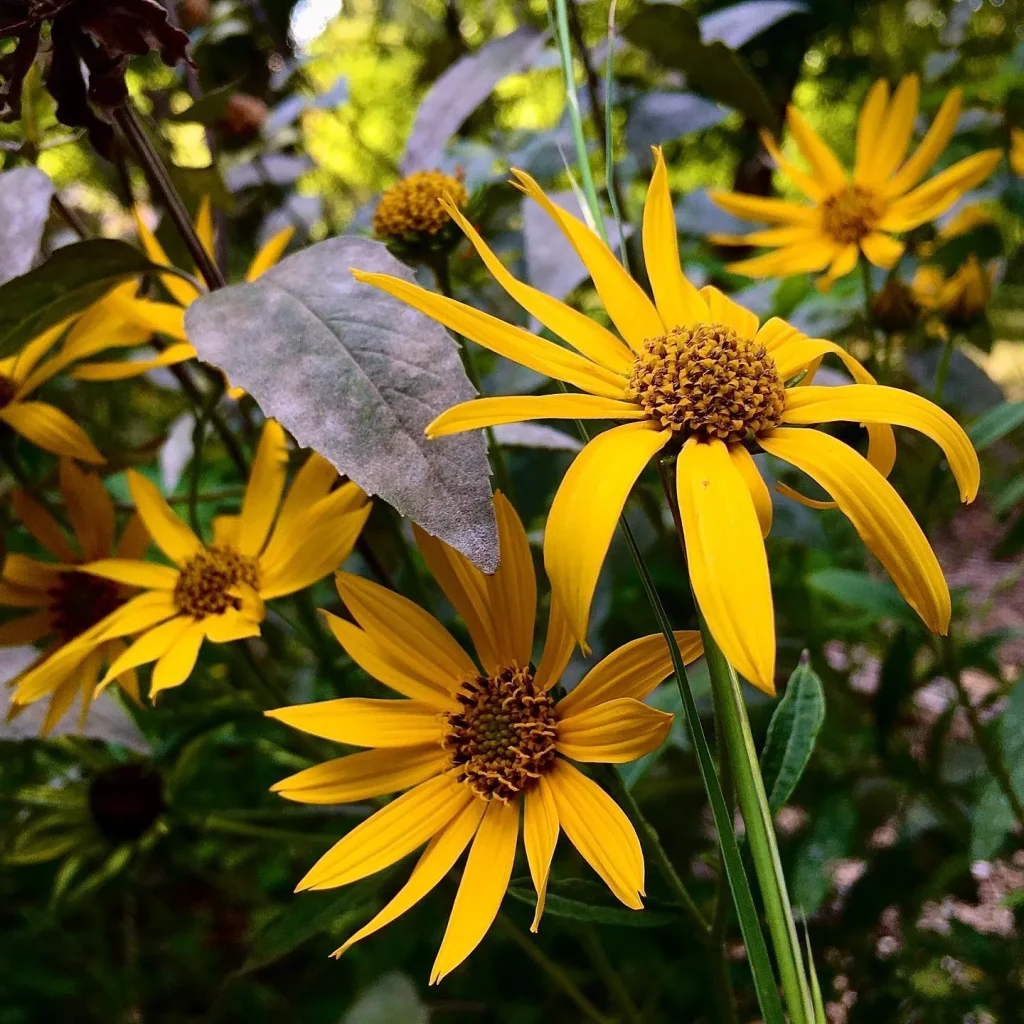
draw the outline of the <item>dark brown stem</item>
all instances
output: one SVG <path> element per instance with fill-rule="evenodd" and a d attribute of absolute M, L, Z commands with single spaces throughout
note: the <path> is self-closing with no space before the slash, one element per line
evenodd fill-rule
<path fill-rule="evenodd" d="M 59 194 L 55 192 L 51 198 L 51 205 L 57 213 L 80 238 L 84 240 L 89 237 L 89 230 L 87 226 L 77 213 L 65 203 Z"/>

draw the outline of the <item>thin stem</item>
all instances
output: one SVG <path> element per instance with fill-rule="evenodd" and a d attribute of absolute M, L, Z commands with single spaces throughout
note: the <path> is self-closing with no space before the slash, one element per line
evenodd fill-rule
<path fill-rule="evenodd" d="M 209 413 L 209 421 L 214 427 L 224 444 L 229 456 L 244 479 L 248 478 L 249 468 L 247 460 L 235 435 L 216 409 Z M 201 415 L 205 405 L 203 395 L 184 364 L 175 364 L 167 367 L 177 380 L 197 411 Z"/>
<path fill-rule="evenodd" d="M 593 925 L 583 925 L 581 933 L 583 941 L 595 971 L 605 984 L 609 994 L 620 1009 L 625 1020 L 632 1024 L 644 1024 L 644 1019 L 634 1002 L 627 986 L 608 956 L 598 931 Z"/>
<path fill-rule="evenodd" d="M 614 93 L 614 65 L 616 0 L 612 0 L 609 7 L 605 80 L 605 121 L 604 130 L 606 189 L 618 232 L 622 261 L 627 273 L 632 274 L 622 212 L 625 208 L 625 204 L 616 175 L 613 147 L 613 132 L 612 117 Z"/>
<path fill-rule="evenodd" d="M 207 425 L 214 410 L 223 393 L 223 387 L 210 393 L 196 419 L 192 434 L 193 456 L 190 478 L 188 509 L 190 522 L 197 535 L 201 535 L 198 511 L 199 501 L 199 488 L 202 465 L 203 447 Z"/>
<path fill-rule="evenodd" d="M 947 335 L 936 371 L 936 375 L 932 395 L 932 400 L 935 404 L 940 405 L 948 375 L 951 359 L 955 346 L 955 336 L 951 330 Z"/>
<path fill-rule="evenodd" d="M 739 1024 L 737 1011 L 733 997 L 729 965 L 726 955 L 726 934 L 730 918 L 731 902 L 728 897 L 728 883 L 724 865 L 721 865 L 716 883 L 714 910 L 709 944 L 711 956 L 711 977 L 715 1000 L 721 1024 Z"/>
<path fill-rule="evenodd" d="M 67 205 L 58 193 L 54 192 L 51 198 L 51 204 L 53 208 L 76 234 L 83 240 L 89 237 L 89 231 L 87 226 L 75 210 Z"/>
<path fill-rule="evenodd" d="M 507 915 L 500 913 L 498 917 L 498 923 L 505 935 L 509 938 L 530 958 L 547 978 L 559 988 L 566 997 L 570 999 L 587 1019 L 597 1024 L 615 1024 L 614 1019 L 599 1011 L 587 998 L 572 980 L 564 969 L 548 957 L 538 945 L 530 940 L 511 920 Z"/>

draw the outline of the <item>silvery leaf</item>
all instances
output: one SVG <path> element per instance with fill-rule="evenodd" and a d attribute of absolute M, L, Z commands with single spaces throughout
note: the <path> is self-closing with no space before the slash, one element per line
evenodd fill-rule
<path fill-rule="evenodd" d="M 793 0 L 749 0 L 713 12 L 700 18 L 701 38 L 706 43 L 720 41 L 732 49 L 737 49 L 784 18 L 794 14 L 807 12 L 807 5 Z"/>
<path fill-rule="evenodd" d="M 493 428 L 493 434 L 497 442 L 503 446 L 536 448 L 554 450 L 579 451 L 584 446 L 578 439 L 562 431 L 541 424 L 528 422 L 503 424 Z"/>
<path fill-rule="evenodd" d="M 715 103 L 691 93 L 671 91 L 652 91 L 642 95 L 630 109 L 626 130 L 627 148 L 640 158 L 646 168 L 651 166 L 649 147 L 659 145 L 719 124 L 729 116 L 729 112 Z"/>
<path fill-rule="evenodd" d="M 23 274 L 30 269 L 37 254 L 49 212 L 49 204 L 54 191 L 52 182 L 46 174 L 33 167 L 21 167 L 0 174 L 0 283 Z"/>

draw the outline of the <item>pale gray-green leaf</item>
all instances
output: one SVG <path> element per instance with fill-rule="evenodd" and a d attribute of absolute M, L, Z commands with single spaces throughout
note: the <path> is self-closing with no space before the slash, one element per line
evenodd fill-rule
<path fill-rule="evenodd" d="M 461 551 L 485 572 L 493 572 L 499 560 L 484 438 L 477 432 L 428 441 L 423 428 L 445 409 L 476 396 L 463 370 L 455 342 L 443 327 L 381 291 L 352 278 L 351 268 L 390 274 L 411 282 L 413 274 L 376 241 L 342 236 L 319 243 L 286 258 L 255 282 L 232 286 L 201 297 L 187 310 L 185 330 L 203 359 L 223 369 L 232 383 L 245 389 L 303 445 L 315 449 L 370 494 L 381 497 L 428 532 Z"/>
<path fill-rule="evenodd" d="M 806 4 L 792 0 L 747 0 L 715 11 L 700 18 L 701 37 L 705 45 L 719 40 L 732 49 L 739 48 L 781 20 L 794 14 L 807 12 Z"/>
<path fill-rule="evenodd" d="M 54 191 L 52 182 L 46 174 L 34 167 L 23 167 L 0 173 L 0 283 L 9 280 L 26 272 L 31 267 L 38 252 L 43 232 L 49 213 L 49 204 Z"/>
<path fill-rule="evenodd" d="M 498 444 L 509 447 L 522 447 L 570 451 L 580 451 L 583 446 L 580 439 L 561 431 L 536 422 L 502 424 L 493 428 L 494 437 Z"/>
<path fill-rule="evenodd" d="M 376 979 L 369 988 L 363 991 L 342 1019 L 341 1024 L 426 1024 L 430 1018 L 429 1010 L 420 997 L 415 984 L 407 975 L 392 971 Z"/>

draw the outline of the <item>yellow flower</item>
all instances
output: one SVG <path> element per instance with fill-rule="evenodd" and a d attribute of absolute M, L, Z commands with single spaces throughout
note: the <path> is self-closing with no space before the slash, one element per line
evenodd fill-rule
<path fill-rule="evenodd" d="M 115 544 L 116 520 L 114 504 L 97 475 L 79 469 L 71 459 L 60 460 L 59 482 L 74 539 L 72 543 L 64 527 L 39 503 L 20 490 L 12 498 L 14 511 L 24 527 L 60 564 L 51 563 L 13 552 L 7 556 L 0 581 L 0 606 L 36 610 L 0 625 L 0 646 L 32 644 L 51 639 L 43 654 L 16 679 L 12 705 L 24 705 L 51 696 L 41 733 L 47 734 L 71 707 L 77 693 L 82 693 L 81 723 L 85 720 L 104 665 L 114 663 L 126 647 L 120 639 L 103 640 L 100 635 L 105 618 L 126 603 L 131 593 L 121 585 L 77 571 L 80 564 L 113 555 L 123 558 L 142 558 L 150 540 L 142 521 L 133 514 Z M 138 683 L 133 669 L 116 675 L 116 681 L 134 700 L 139 700 Z"/>
<path fill-rule="evenodd" d="M 949 593 L 937 560 L 911 513 L 885 478 L 896 456 L 891 423 L 929 434 L 945 451 L 965 501 L 975 498 L 980 474 L 977 457 L 962 429 L 943 411 L 915 394 L 877 385 L 863 367 L 832 341 L 809 339 L 777 317 L 760 326 L 758 318 L 712 287 L 695 290 L 682 273 L 664 157 L 658 149 L 643 219 L 643 251 L 656 302 L 652 303 L 603 242 L 579 220 L 552 204 L 532 178 L 515 170 L 519 188 L 544 207 L 587 266 L 604 307 L 619 336 L 553 298 L 514 279 L 455 208 L 448 206 L 497 280 L 524 309 L 578 351 L 573 352 L 467 306 L 387 275 L 352 272 L 496 353 L 587 393 L 477 399 L 449 409 L 426 428 L 431 437 L 529 419 L 634 420 L 595 437 L 574 460 L 553 501 L 545 535 L 545 563 L 554 593 L 568 615 L 574 635 L 583 644 L 598 575 L 628 493 L 649 459 L 666 449 L 678 453 L 677 486 L 690 573 L 697 600 L 726 656 L 751 683 L 773 693 L 775 630 L 764 539 L 771 522 L 771 500 L 745 443 L 755 439 L 762 448 L 811 475 L 836 501 L 930 628 L 944 633 L 950 616 Z M 868 459 L 824 432 L 793 428 L 833 420 L 867 424 L 870 442 Z M 822 357 L 837 355 L 858 383 L 838 388 L 810 384 Z"/>
<path fill-rule="evenodd" d="M 991 295 L 995 273 L 995 263 L 986 270 L 982 266 L 973 252 L 956 272 L 947 279 L 940 268 L 935 266 L 923 266 L 918 269 L 912 282 L 912 287 L 918 303 L 927 310 L 939 313 L 947 323 L 959 326 L 967 325 L 983 315 Z"/>
<path fill-rule="evenodd" d="M 451 223 L 451 219 L 440 203 L 447 194 L 461 210 L 468 200 L 468 194 L 460 176 L 453 177 L 438 171 L 419 171 L 404 178 L 384 192 L 373 215 L 373 232 L 379 237 L 406 240 L 435 236 Z"/>
<path fill-rule="evenodd" d="M 97 361 L 82 367 L 74 374 L 78 379 L 99 380 L 115 380 L 135 377 L 160 366 L 168 366 L 198 357 L 196 351 L 188 341 L 184 326 L 184 313 L 188 306 L 203 293 L 189 282 L 177 276 L 168 274 L 161 277 L 161 281 L 178 305 L 137 300 L 123 310 L 134 324 L 145 331 L 137 345 L 146 340 L 151 333 L 161 333 L 178 341 L 152 359 L 137 361 Z M 286 228 L 271 237 L 256 254 L 245 276 L 247 282 L 253 281 L 278 262 L 294 234 L 294 228 Z M 137 207 L 134 211 L 139 238 L 148 257 L 156 265 L 173 266 L 161 244 L 142 218 Z M 203 198 L 195 222 L 196 231 L 206 252 L 214 259 L 215 239 L 212 212 L 208 198 Z M 228 393 L 234 398 L 242 397 L 244 389 L 231 388 Z"/>
<path fill-rule="evenodd" d="M 1024 129 L 1015 127 L 1011 129 L 1011 145 L 1009 155 L 1009 159 L 1011 167 L 1015 174 L 1019 176 L 1024 176 Z"/>
<path fill-rule="evenodd" d="M 718 244 L 766 246 L 775 251 L 727 265 L 730 270 L 753 277 L 780 276 L 827 270 L 826 284 L 854 270 L 860 252 L 875 266 L 889 269 L 903 252 L 903 243 L 891 236 L 936 218 L 993 171 L 1002 155 L 1000 149 L 985 150 L 959 161 L 922 184 L 918 184 L 940 156 L 953 134 L 961 108 L 961 91 L 950 92 L 916 151 L 906 159 L 918 111 L 920 84 L 916 75 L 903 77 L 890 102 L 888 83 L 879 79 L 869 91 L 858 121 L 855 165 L 851 175 L 805 119 L 791 106 L 787 112 L 787 126 L 811 172 L 803 171 L 782 156 L 774 140 L 766 134 L 761 138 L 781 173 L 810 200 L 809 204 L 722 191 L 709 193 L 715 204 L 732 214 L 775 226 L 751 234 L 710 236 Z"/>
<path fill-rule="evenodd" d="M 996 221 L 992 214 L 980 204 L 973 203 L 965 206 L 954 214 L 950 216 L 946 222 L 937 229 L 936 236 L 940 241 L 947 241 L 966 234 L 976 228 L 987 225 L 996 225 Z"/>
<path fill-rule="evenodd" d="M 266 421 L 239 514 L 215 519 L 213 544 L 207 546 L 172 510 L 153 483 L 129 470 L 129 484 L 138 512 L 158 547 L 175 564 L 171 566 L 121 558 L 95 560 L 82 568 L 94 576 L 145 590 L 113 614 L 99 635 L 105 639 L 141 634 L 111 666 L 103 682 L 129 669 L 155 661 L 150 696 L 183 683 L 192 671 L 204 638 L 218 644 L 259 635 L 266 600 L 294 593 L 322 579 L 348 557 L 371 509 L 367 497 L 350 481 L 331 491 L 338 474 L 320 455 L 312 454 L 298 473 L 283 503 L 288 453 L 284 431 L 276 422 Z"/>
<path fill-rule="evenodd" d="M 360 577 L 339 572 L 337 588 L 354 622 L 326 615 L 334 636 L 358 665 L 407 700 L 346 698 L 279 709 L 268 714 L 296 728 L 333 741 L 371 749 L 321 764 L 280 781 L 272 788 L 288 799 L 311 804 L 345 803 L 408 790 L 346 835 L 317 862 L 299 884 L 296 891 L 339 887 L 372 875 L 427 844 L 410 877 L 392 901 L 336 951 L 336 956 L 391 922 L 428 894 L 471 846 L 449 922 L 429 980 L 434 984 L 458 966 L 477 946 L 493 922 L 510 878 L 518 840 L 521 805 L 526 855 L 538 898 L 532 930 L 536 932 L 543 909 L 551 860 L 560 829 L 625 906 L 641 910 L 645 869 L 639 841 L 627 817 L 600 787 L 567 761 L 622 764 L 655 749 L 666 737 L 672 717 L 641 703 L 672 670 L 668 648 L 661 634 L 632 641 L 603 660 L 561 701 L 550 696 L 571 655 L 575 643 L 561 614 L 553 610 L 538 668 L 532 667 L 537 590 L 531 553 L 523 525 L 501 494 L 494 497 L 501 556 L 499 571 L 488 578 L 454 549 L 416 529 L 420 552 L 472 637 L 476 662 L 438 621 L 410 601 Z M 679 632 L 675 636 L 686 662 L 701 655 L 699 633 Z"/>

